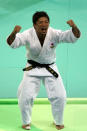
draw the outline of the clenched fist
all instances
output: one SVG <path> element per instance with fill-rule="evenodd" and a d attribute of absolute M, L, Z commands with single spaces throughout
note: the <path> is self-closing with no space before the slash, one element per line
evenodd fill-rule
<path fill-rule="evenodd" d="M 69 20 L 68 22 L 67 20 L 67 25 L 68 23 L 71 28 L 72 26 L 72 31 L 75 37 L 79 38 L 81 33 L 80 32 L 80 31 L 75 24 L 73 20 Z"/>
<path fill-rule="evenodd" d="M 14 27 L 14 29 L 7 39 L 7 42 L 10 46 L 15 39 L 17 33 L 20 32 L 21 28 L 21 26 L 17 25 Z"/>
<path fill-rule="evenodd" d="M 21 28 L 21 26 L 17 25 L 14 27 L 14 31 L 12 31 L 17 33 L 20 32 Z"/>
<path fill-rule="evenodd" d="M 68 22 L 67 20 L 67 24 L 70 24 L 68 25 L 72 27 L 76 26 L 73 20 L 69 20 Z"/>

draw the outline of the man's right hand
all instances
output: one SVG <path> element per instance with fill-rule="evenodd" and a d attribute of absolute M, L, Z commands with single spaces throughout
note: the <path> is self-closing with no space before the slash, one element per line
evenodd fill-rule
<path fill-rule="evenodd" d="M 17 25 L 14 27 L 14 29 L 7 39 L 7 42 L 10 46 L 15 39 L 17 33 L 20 32 L 21 28 L 21 26 Z"/>
<path fill-rule="evenodd" d="M 17 24 L 14 28 L 13 32 L 17 32 L 16 33 L 20 32 L 21 28 L 22 27 L 18 25 Z"/>

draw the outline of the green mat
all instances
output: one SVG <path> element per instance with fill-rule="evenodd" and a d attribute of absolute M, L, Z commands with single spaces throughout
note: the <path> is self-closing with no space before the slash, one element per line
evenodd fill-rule
<path fill-rule="evenodd" d="M 87 98 L 67 98 L 67 104 L 87 104 Z M 18 104 L 18 100 L 14 98 L 15 99 L 9 99 L 11 98 L 7 99 L 0 99 L 0 104 Z M 37 99 L 33 102 L 36 104 L 50 104 L 47 98 L 35 98 Z"/>
<path fill-rule="evenodd" d="M 64 131 L 86 131 L 87 129 L 87 105 L 86 103 L 87 99 L 80 99 L 76 100 L 77 102 L 76 101 L 75 103 L 75 99 L 68 99 L 68 105 L 67 103 L 65 108 L 64 115 L 64 120 L 65 128 L 61 130 Z M 8 100 L 6 101 L 6 99 L 2 99 L 4 100 L 0 100 L 0 131 L 21 131 L 25 130 L 21 128 L 21 123 L 22 125 L 21 118 L 21 117 L 18 105 L 17 104 L 17 99 L 14 99 L 15 104 L 13 104 L 12 105 L 13 99 Z M 53 120 L 51 112 L 51 106 L 48 101 L 47 99 L 36 99 L 33 109 L 32 114 L 32 120 L 31 131 L 57 131 L 57 130 L 53 124 Z M 4 102 L 8 102 L 8 104 L 4 104 L 6 103 Z M 83 100 L 83 104 L 82 102 Z M 10 102 L 11 104 L 9 104 Z M 44 104 L 41 104 L 42 103 Z"/>

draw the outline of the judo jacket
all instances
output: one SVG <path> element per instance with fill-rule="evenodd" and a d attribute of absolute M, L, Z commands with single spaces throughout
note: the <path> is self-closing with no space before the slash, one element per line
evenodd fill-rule
<path fill-rule="evenodd" d="M 56 63 L 56 51 L 55 53 L 57 45 L 61 43 L 73 43 L 77 41 L 75 40 L 79 39 L 75 37 L 72 31 L 72 29 L 64 31 L 60 30 L 54 29 L 51 27 L 48 28 L 46 36 L 42 47 L 41 45 L 35 30 L 34 27 L 31 28 L 21 33 L 17 33 L 15 39 L 11 45 L 12 48 L 17 48 L 21 46 L 25 46 L 26 48 L 26 54 L 27 60 L 33 60 L 39 63 L 44 64 L 48 64 L 55 63 L 49 66 L 59 74 L 59 71 L 58 70 L 55 61 Z M 51 76 L 53 75 L 44 68 L 36 68 L 29 71 L 24 72 L 28 75 L 41 76 Z M 26 67 L 32 65 L 28 63 L 27 63 Z"/>

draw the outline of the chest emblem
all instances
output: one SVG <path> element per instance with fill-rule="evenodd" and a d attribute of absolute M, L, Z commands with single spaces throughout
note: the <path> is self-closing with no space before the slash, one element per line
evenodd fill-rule
<path fill-rule="evenodd" d="M 54 48 L 55 47 L 54 43 L 51 43 L 50 46 L 50 48 Z"/>

